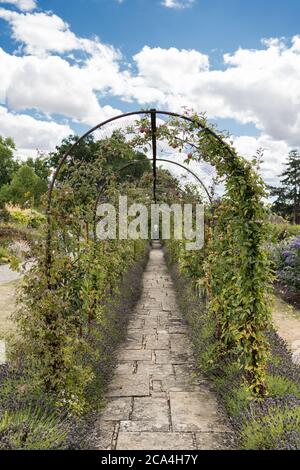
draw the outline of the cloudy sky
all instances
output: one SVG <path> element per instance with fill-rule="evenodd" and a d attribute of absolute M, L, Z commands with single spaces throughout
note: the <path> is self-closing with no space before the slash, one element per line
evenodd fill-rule
<path fill-rule="evenodd" d="M 265 149 L 263 175 L 268 182 L 275 182 L 288 151 L 300 145 L 300 0 L 161 0 L 77 0 L 72 2 L 63 0 L 0 0 L 0 135 L 13 137 L 21 154 L 34 153 L 37 148 L 43 151 L 53 150 L 63 137 L 72 132 L 80 133 L 104 119 L 117 113 L 151 107 L 179 112 L 184 105 L 206 113 L 210 119 L 232 134 L 236 147 L 245 156 L 252 156 L 258 147 Z"/>

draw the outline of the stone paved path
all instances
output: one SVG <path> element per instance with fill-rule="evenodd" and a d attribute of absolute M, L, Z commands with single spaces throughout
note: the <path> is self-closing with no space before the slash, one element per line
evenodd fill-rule
<path fill-rule="evenodd" d="M 193 357 L 185 323 L 177 307 L 174 288 L 159 245 L 150 251 L 150 259 L 143 277 L 143 294 L 130 320 L 127 340 L 121 346 L 118 352 L 118 364 L 107 392 L 107 405 L 96 426 L 95 433 L 97 449 L 138 450 L 162 450 L 227 449 L 231 438 L 231 433 L 218 407 L 216 399 L 207 382 L 193 373 Z"/>

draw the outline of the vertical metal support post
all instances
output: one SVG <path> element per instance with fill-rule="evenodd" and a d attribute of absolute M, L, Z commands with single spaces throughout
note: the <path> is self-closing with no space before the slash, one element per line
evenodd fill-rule
<path fill-rule="evenodd" d="M 153 198 L 155 205 L 157 201 L 156 194 L 157 172 L 157 146 L 156 137 L 157 139 L 156 133 L 157 129 L 156 122 L 156 112 L 155 108 L 150 110 L 151 114 L 151 123 L 152 143 L 153 163 Z"/>

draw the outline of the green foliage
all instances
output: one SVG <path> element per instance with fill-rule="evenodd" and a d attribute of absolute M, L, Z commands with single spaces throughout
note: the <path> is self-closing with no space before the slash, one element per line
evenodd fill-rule
<path fill-rule="evenodd" d="M 299 224 L 300 222 L 300 155 L 298 150 L 293 150 L 289 153 L 286 165 L 285 163 L 286 168 L 281 176 L 281 183 L 280 187 L 271 187 L 271 195 L 276 197 L 276 199 L 272 206 L 274 211 L 282 216 L 287 217 L 295 224 Z"/>
<path fill-rule="evenodd" d="M 0 189 L 4 185 L 9 184 L 12 178 L 14 173 L 17 171 L 18 165 L 15 159 L 13 154 L 15 147 L 13 140 L 10 138 L 4 138 L 0 136 Z"/>
<path fill-rule="evenodd" d="M 243 374 L 243 369 L 236 356 L 220 355 L 217 349 L 218 345 L 215 336 L 215 324 L 203 302 L 196 294 L 193 288 L 193 280 L 182 274 L 173 265 L 172 270 L 172 276 L 176 286 L 177 298 L 178 303 L 188 322 L 193 343 L 196 361 L 201 374 L 205 373 L 213 385 L 239 437 L 239 448 L 250 449 L 300 449 L 299 421 L 300 393 L 300 381 L 299 368 L 292 363 L 291 357 L 284 344 L 272 330 L 267 333 L 272 349 L 272 355 L 268 363 L 268 369 L 265 382 L 266 394 L 265 398 L 255 398 Z M 172 266 L 172 259 L 171 252 L 168 247 L 166 251 L 166 256 L 170 266 Z"/>
<path fill-rule="evenodd" d="M 9 262 L 9 260 L 10 254 L 8 249 L 4 246 L 0 246 L 0 264 L 5 264 Z"/>
<path fill-rule="evenodd" d="M 102 160 L 97 163 L 87 162 L 84 166 L 75 161 L 68 173 L 68 177 L 55 188 L 52 209 L 52 233 L 51 248 L 52 260 L 50 273 L 45 270 L 44 243 L 35 254 L 38 264 L 25 276 L 20 297 L 20 308 L 15 317 L 21 339 L 20 350 L 28 362 L 28 367 L 35 371 L 35 380 L 39 382 L 43 389 L 55 394 L 57 407 L 66 407 L 74 414 L 80 414 L 86 411 L 90 405 L 86 398 L 86 390 L 97 380 L 93 365 L 96 361 L 103 364 L 101 354 L 107 354 L 101 348 L 103 332 L 107 335 L 112 335 L 114 331 L 107 319 L 110 313 L 105 306 L 118 295 L 123 276 L 145 250 L 145 242 L 128 240 L 120 241 L 110 240 L 97 242 L 91 233 L 97 189 L 97 182 L 103 177 Z M 112 185 L 107 188 L 106 196 L 112 201 L 118 195 Z M 99 392 L 103 394 L 103 387 L 99 386 Z"/>
<path fill-rule="evenodd" d="M 48 156 L 46 156 L 41 154 L 36 158 L 34 159 L 30 157 L 25 162 L 28 167 L 32 168 L 36 175 L 43 181 L 47 183 L 48 183 L 48 179 L 50 175 L 49 162 Z"/>
<path fill-rule="evenodd" d="M 287 406 L 289 405 L 278 406 L 274 405 L 269 405 L 267 413 L 256 413 L 249 417 L 245 423 L 241 433 L 241 441 L 242 449 L 249 450 L 261 450 L 288 449 L 295 450 L 300 449 L 300 439 L 299 434 L 294 431 L 300 428 L 300 406 Z"/>
<path fill-rule="evenodd" d="M 300 225 L 282 224 L 269 224 L 270 241 L 273 243 L 278 243 L 282 241 L 300 234 Z"/>
<path fill-rule="evenodd" d="M 16 316 L 20 337 L 20 349 L 41 388 L 55 394 L 58 407 L 66 407 L 74 413 L 81 414 L 88 406 L 85 393 L 97 380 L 94 366 L 105 354 L 103 336 L 108 335 L 119 337 L 120 333 L 109 321 L 107 307 L 118 294 L 123 276 L 145 249 L 145 242 L 129 240 L 110 240 L 98 242 L 94 240 L 92 230 L 94 219 L 95 202 L 101 188 L 107 183 L 100 196 L 113 204 L 124 190 L 132 200 L 150 203 L 149 193 L 135 188 L 139 178 L 147 182 L 149 163 L 144 154 L 151 142 L 151 134 L 144 128 L 150 124 L 147 119 L 141 133 L 140 122 L 126 131 L 134 137 L 129 142 L 123 132 L 114 133 L 111 137 L 98 142 L 89 137 L 75 146 L 64 165 L 54 188 L 51 210 L 50 247 L 51 263 L 45 259 L 45 246 L 36 255 L 37 263 L 25 278 L 21 296 L 21 306 Z M 188 274 L 193 280 L 193 288 L 208 300 L 208 309 L 201 316 L 196 308 L 187 314 L 194 326 L 193 337 L 202 364 L 206 363 L 211 374 L 216 368 L 218 361 L 232 360 L 243 373 L 251 395 L 262 395 L 265 391 L 268 345 L 264 334 L 269 322 L 266 292 L 270 276 L 269 263 L 263 247 L 266 236 L 263 201 L 264 187 L 253 166 L 208 132 L 201 131 L 198 124 L 208 126 L 203 116 L 192 115 L 193 123 L 174 119 L 158 128 L 156 137 L 166 140 L 180 150 L 190 140 L 195 148 L 194 159 L 208 162 L 215 166 L 220 178 L 226 176 L 226 194 L 207 230 L 206 236 L 207 242 L 204 252 L 186 253 L 182 244 L 171 245 L 182 274 Z M 161 170 L 165 184 L 160 193 L 171 202 L 176 195 L 183 203 L 185 196 L 189 201 L 195 196 L 192 188 L 184 194 L 176 180 Z M 119 176 L 116 169 L 137 158 L 143 163 Z M 72 141 L 68 139 L 52 156 L 52 162 L 57 163 Z M 31 190 L 38 176 L 26 165 L 26 173 L 32 177 Z M 17 186 L 22 178 L 19 173 L 19 178 L 10 184 Z M 184 143 L 178 141 L 178 135 L 186 137 Z M 144 153 L 136 152 L 136 148 L 143 149 Z"/>
<path fill-rule="evenodd" d="M 5 410 L 0 420 L 0 450 L 55 450 L 64 449 L 68 428 L 65 420 L 59 418 L 57 414 L 44 412 L 40 409 L 24 408 L 10 412 Z"/>
<path fill-rule="evenodd" d="M 41 200 L 41 196 L 47 191 L 47 182 L 43 180 L 35 174 L 34 170 L 29 166 L 23 163 L 14 175 L 10 183 L 2 186 L 0 193 L 0 200 L 4 202 L 9 202 L 23 206 L 38 206 Z"/>
<path fill-rule="evenodd" d="M 127 142 L 121 131 L 114 131 L 112 136 L 95 142 L 93 137 L 89 136 L 74 147 L 68 159 L 68 164 L 64 165 L 59 175 L 61 181 L 70 179 L 70 173 L 74 173 L 74 166 L 78 168 L 80 164 L 86 167 L 86 165 L 92 166 L 101 160 L 102 174 L 108 174 L 115 173 L 119 181 L 125 181 L 129 179 L 138 180 L 143 174 L 151 169 L 150 163 L 145 154 L 134 150 L 133 146 Z M 78 136 L 72 135 L 62 141 L 61 145 L 57 147 L 55 152 L 50 154 L 48 165 L 55 168 L 67 150 L 78 140 Z M 119 172 L 117 171 L 134 160 L 142 162 L 135 165 L 130 166 Z"/>
<path fill-rule="evenodd" d="M 274 375 L 268 374 L 267 379 L 266 386 L 267 384 L 268 395 L 272 397 L 282 397 L 286 395 L 292 395 L 300 398 L 300 389 L 298 385 L 293 381 L 279 375 Z"/>
<path fill-rule="evenodd" d="M 20 227 L 37 229 L 42 226 L 45 221 L 45 215 L 33 209 L 20 209 L 16 207 L 8 209 L 10 221 Z"/>
<path fill-rule="evenodd" d="M 219 346 L 220 356 L 233 355 L 238 359 L 253 395 L 263 395 L 265 390 L 266 368 L 268 356 L 268 345 L 265 335 L 270 316 L 267 293 L 272 279 L 270 265 L 265 247 L 267 236 L 267 212 L 264 207 L 263 200 L 265 193 L 264 183 L 256 171 L 258 161 L 249 162 L 238 155 L 234 149 L 222 141 L 225 136 L 219 133 L 208 125 L 205 116 L 192 114 L 192 122 L 175 118 L 160 126 L 157 132 L 158 138 L 167 139 L 169 145 L 181 151 L 190 143 L 193 145 L 192 159 L 198 161 L 203 160 L 215 166 L 218 176 L 225 179 L 226 192 L 215 212 L 213 222 L 207 232 L 204 256 L 186 257 L 179 244 L 177 259 L 183 272 L 192 272 L 201 277 L 196 280 L 207 295 L 209 310 L 216 326 L 216 336 Z M 143 136 L 137 135 L 136 142 L 141 146 L 149 140 L 147 129 L 147 120 L 142 124 Z M 205 260 L 202 266 L 197 266 L 201 260 Z M 184 140 L 177 137 L 184 135 Z"/>

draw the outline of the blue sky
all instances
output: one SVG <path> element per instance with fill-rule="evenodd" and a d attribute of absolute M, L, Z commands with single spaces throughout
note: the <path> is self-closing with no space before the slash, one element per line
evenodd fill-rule
<path fill-rule="evenodd" d="M 14 137 L 21 154 L 31 154 L 38 148 L 44 151 L 52 150 L 61 138 L 70 132 L 81 132 L 107 117 L 120 112 L 153 106 L 178 111 L 185 105 L 207 112 L 209 118 L 222 128 L 229 130 L 239 151 L 249 158 L 259 146 L 265 149 L 264 177 L 269 181 L 274 181 L 290 148 L 300 147 L 300 2 L 296 0 L 144 0 L 78 0 L 71 2 L 60 0 L 12 0 L 0 3 L 0 134 Z"/>
<path fill-rule="evenodd" d="M 195 1 L 192 7 L 184 9 L 166 8 L 162 6 L 160 0 L 124 0 L 121 4 L 116 0 L 78 0 L 71 2 L 60 0 L 40 0 L 39 4 L 42 10 L 52 10 L 69 23 L 76 34 L 81 36 L 98 35 L 102 41 L 114 45 L 122 50 L 129 58 L 145 45 L 166 48 L 173 47 L 189 49 L 198 49 L 205 53 L 211 54 L 215 49 L 226 52 L 232 52 L 239 47 L 248 48 L 261 48 L 261 39 L 265 37 L 290 37 L 299 33 L 300 2 L 296 0 L 202 0 Z"/>

